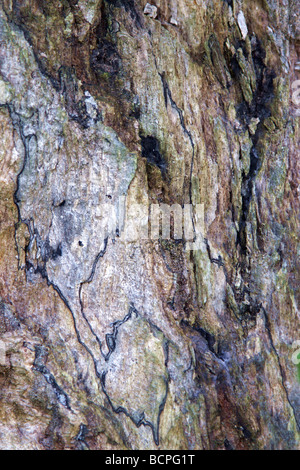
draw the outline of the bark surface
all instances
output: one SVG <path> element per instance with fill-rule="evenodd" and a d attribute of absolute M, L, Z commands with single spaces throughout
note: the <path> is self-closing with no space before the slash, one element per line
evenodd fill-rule
<path fill-rule="evenodd" d="M 157 0 L 145 9 L 146 0 L 1 0 L 0 9 L 0 271 L 0 449 L 299 449 L 300 412 L 299 245 L 299 101 L 294 85 L 299 77 L 300 29 L 298 0 Z M 198 249 L 189 250 L 185 239 L 122 239 L 122 233 L 138 216 L 137 211 L 107 237 L 102 230 L 114 209 L 120 211 L 120 199 L 129 211 L 133 204 L 200 205 L 204 208 L 204 228 L 197 238 Z M 107 203 L 108 214 L 98 212 Z M 142 228 L 148 224 L 141 216 Z"/>

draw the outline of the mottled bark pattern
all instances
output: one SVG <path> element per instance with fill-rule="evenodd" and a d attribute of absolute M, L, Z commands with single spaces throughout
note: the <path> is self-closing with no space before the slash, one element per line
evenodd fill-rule
<path fill-rule="evenodd" d="M 145 11 L 146 0 L 1 0 L 0 13 L 0 283 L 0 449 L 299 449 L 300 405 L 299 395 L 300 367 L 294 353 L 300 337 L 299 320 L 300 281 L 299 242 L 299 107 L 292 97 L 292 85 L 299 77 L 300 27 L 298 0 L 154 0 Z M 198 250 L 187 251 L 184 240 L 145 239 L 129 242 L 118 236 L 102 236 L 104 221 L 98 210 L 100 204 L 118 205 L 123 196 L 127 204 L 203 204 L 205 228 Z"/>

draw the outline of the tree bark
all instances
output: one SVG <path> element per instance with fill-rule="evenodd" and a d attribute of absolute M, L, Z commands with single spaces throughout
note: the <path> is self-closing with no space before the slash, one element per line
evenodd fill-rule
<path fill-rule="evenodd" d="M 2 144 L 0 154 L 0 449 L 299 449 L 300 404 L 299 255 L 299 55 L 300 45 L 298 0 L 156 0 L 146 5 L 146 0 L 32 0 L 2 0 L 0 10 L 0 123 Z M 153 213 L 158 207 L 180 211 L 191 208 L 193 240 L 176 233 L 176 215 L 171 216 L 171 236 L 154 236 Z"/>

